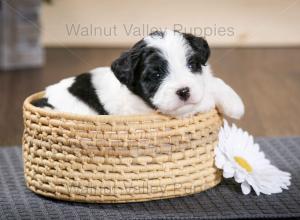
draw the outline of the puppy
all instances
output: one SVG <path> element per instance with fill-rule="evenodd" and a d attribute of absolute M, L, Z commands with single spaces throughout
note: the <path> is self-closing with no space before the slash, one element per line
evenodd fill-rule
<path fill-rule="evenodd" d="M 216 107 L 227 116 L 238 119 L 244 114 L 244 106 L 239 96 L 226 84 L 219 78 L 214 77 L 207 62 L 210 55 L 210 49 L 207 42 L 203 38 L 184 33 L 168 30 L 164 32 L 154 32 L 142 39 L 112 63 L 111 67 L 100 67 L 75 77 L 68 78 L 46 88 L 45 97 L 33 103 L 39 107 L 50 108 L 58 111 L 89 115 L 127 115 L 152 113 L 156 111 L 176 117 L 186 117 L 199 112 L 206 112 Z"/>

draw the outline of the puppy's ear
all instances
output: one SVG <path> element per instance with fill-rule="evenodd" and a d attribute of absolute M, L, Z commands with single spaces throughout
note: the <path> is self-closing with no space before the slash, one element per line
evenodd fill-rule
<path fill-rule="evenodd" d="M 134 80 L 135 75 L 142 55 L 142 51 L 145 46 L 144 40 L 140 40 L 142 41 L 137 42 L 132 48 L 127 51 L 123 52 L 118 59 L 117 59 L 112 63 L 111 68 L 113 72 L 120 82 L 130 87 Z"/>
<path fill-rule="evenodd" d="M 196 51 L 200 56 L 200 61 L 202 65 L 205 65 L 210 55 L 210 50 L 209 46 L 207 42 L 204 38 L 200 37 L 197 37 L 191 34 L 184 33 L 183 35 L 190 45 L 194 51 Z"/>

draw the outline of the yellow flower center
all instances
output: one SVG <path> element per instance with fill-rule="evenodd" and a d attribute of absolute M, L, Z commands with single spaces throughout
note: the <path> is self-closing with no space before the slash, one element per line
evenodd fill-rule
<path fill-rule="evenodd" d="M 238 156 L 235 156 L 234 159 L 237 163 L 238 164 L 248 172 L 249 172 L 249 173 L 253 171 L 253 169 L 249 163 L 243 158 Z"/>

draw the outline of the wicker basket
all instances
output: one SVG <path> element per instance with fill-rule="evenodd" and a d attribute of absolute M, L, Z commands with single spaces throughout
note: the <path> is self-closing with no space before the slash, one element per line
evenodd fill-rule
<path fill-rule="evenodd" d="M 28 188 L 37 193 L 50 197 L 65 200 L 88 202 L 113 203 L 124 202 L 133 202 L 167 198 L 187 195 L 203 191 L 217 185 L 221 180 L 221 174 L 214 165 L 214 148 L 217 143 L 218 132 L 223 120 L 216 110 L 185 119 L 177 119 L 157 114 L 141 116 L 83 116 L 58 112 L 37 108 L 30 104 L 34 100 L 40 98 L 43 93 L 38 93 L 27 98 L 24 103 L 24 122 L 25 126 L 23 140 L 23 151 L 25 180 Z"/>

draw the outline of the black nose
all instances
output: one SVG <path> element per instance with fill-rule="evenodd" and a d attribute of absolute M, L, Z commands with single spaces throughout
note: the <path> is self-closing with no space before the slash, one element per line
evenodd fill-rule
<path fill-rule="evenodd" d="M 185 101 L 189 99 L 190 95 L 190 91 L 189 87 L 186 87 L 182 88 L 176 91 L 176 93 L 182 101 Z"/>

